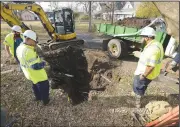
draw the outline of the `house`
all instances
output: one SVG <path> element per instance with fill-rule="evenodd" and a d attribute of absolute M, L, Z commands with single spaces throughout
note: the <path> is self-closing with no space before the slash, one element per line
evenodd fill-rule
<path fill-rule="evenodd" d="M 121 20 L 125 18 L 131 17 L 135 17 L 135 13 L 134 2 L 126 2 L 124 6 L 121 10 L 116 10 L 114 13 L 114 20 L 117 20 L 115 21 L 120 20 Z"/>
<path fill-rule="evenodd" d="M 23 11 L 20 16 L 22 20 L 26 21 L 30 21 L 39 20 L 38 16 L 34 13 L 29 11 Z"/>
<path fill-rule="evenodd" d="M 114 10 L 114 19 L 115 21 L 124 19 L 125 18 L 130 17 L 134 17 L 135 15 L 135 11 L 136 5 L 135 7 L 135 2 L 131 2 L 127 1 L 128 2 L 122 1 L 124 2 L 119 1 L 117 2 L 115 2 L 114 5 L 115 5 Z M 110 20 L 112 16 L 112 4 L 111 6 L 109 1 L 109 7 L 106 3 L 105 1 L 104 3 L 100 3 L 102 9 L 100 13 L 101 13 L 103 19 L 106 20 Z"/>

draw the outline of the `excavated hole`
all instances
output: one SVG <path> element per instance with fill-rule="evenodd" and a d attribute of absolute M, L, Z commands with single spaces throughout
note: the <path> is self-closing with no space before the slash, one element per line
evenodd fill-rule
<path fill-rule="evenodd" d="M 48 63 L 50 67 L 48 70 L 48 74 L 50 81 L 51 88 L 56 89 L 63 89 L 65 93 L 67 93 L 69 98 L 71 99 L 72 104 L 78 104 L 84 101 L 88 100 L 90 90 L 100 91 L 104 91 L 107 85 L 109 85 L 113 82 L 111 81 L 112 77 L 112 71 L 109 69 L 113 68 L 109 62 L 105 61 L 104 60 L 106 56 L 101 54 L 99 54 L 101 57 L 94 55 L 87 50 L 84 51 L 84 50 L 78 47 L 74 46 L 69 46 L 68 44 L 68 46 L 56 49 L 56 50 L 47 52 L 47 49 L 42 47 L 40 53 L 39 51 L 39 55 L 43 57 Z M 46 49 L 46 51 L 43 51 L 43 49 Z"/>

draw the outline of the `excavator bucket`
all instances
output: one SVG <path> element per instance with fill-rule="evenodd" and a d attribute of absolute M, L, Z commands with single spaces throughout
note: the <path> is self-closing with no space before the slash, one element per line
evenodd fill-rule
<path fill-rule="evenodd" d="M 39 46 L 40 48 L 38 52 L 41 57 L 49 63 L 50 68 L 48 72 L 48 74 L 50 81 L 51 88 L 56 89 L 56 88 L 60 88 L 64 90 L 68 95 L 72 104 L 77 104 L 84 100 L 88 99 L 88 92 L 87 90 L 89 85 L 89 81 L 88 83 L 90 77 L 88 71 L 88 66 L 87 61 L 82 48 L 83 44 L 83 40 L 79 40 L 78 39 L 74 40 L 65 42 L 58 42 L 50 43 L 49 45 L 41 44 Z M 81 89 L 83 88 L 87 89 L 85 90 Z"/>

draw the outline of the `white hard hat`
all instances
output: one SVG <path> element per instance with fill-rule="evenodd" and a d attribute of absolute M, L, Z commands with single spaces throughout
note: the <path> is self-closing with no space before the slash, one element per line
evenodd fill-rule
<path fill-rule="evenodd" d="M 37 37 L 35 32 L 31 30 L 26 30 L 23 34 L 24 37 L 27 37 L 35 41 L 37 41 Z"/>
<path fill-rule="evenodd" d="M 11 29 L 14 31 L 21 33 L 22 33 L 21 27 L 17 25 L 14 25 Z"/>
<path fill-rule="evenodd" d="M 140 35 L 142 36 L 153 37 L 156 35 L 155 32 L 155 30 L 151 27 L 145 27 L 142 31 Z"/>

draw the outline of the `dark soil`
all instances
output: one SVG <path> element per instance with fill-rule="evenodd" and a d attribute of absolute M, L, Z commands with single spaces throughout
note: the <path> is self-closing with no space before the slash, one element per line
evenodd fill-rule
<path fill-rule="evenodd" d="M 135 108 L 135 101 L 133 93 L 132 95 L 132 90 L 133 74 L 136 68 L 137 64 L 137 59 L 131 56 L 121 60 L 113 60 L 109 58 L 105 52 L 97 50 L 88 49 L 83 52 L 86 59 L 87 64 L 86 73 L 90 74 L 90 79 L 87 84 L 89 89 L 85 94 L 88 95 L 86 99 L 80 103 L 73 106 L 68 100 L 66 91 L 59 89 L 50 89 L 50 102 L 47 106 L 43 106 L 40 102 L 33 102 L 32 84 L 25 78 L 23 73 L 15 71 L 7 74 L 1 75 L 1 106 L 6 108 L 8 111 L 8 118 L 10 118 L 16 114 L 20 116 L 17 120 L 15 127 L 40 127 L 45 126 L 49 127 L 64 126 L 128 126 L 126 127 L 134 126 L 135 124 L 132 119 L 131 113 Z M 149 86 L 146 92 L 145 96 L 142 100 L 142 108 L 151 101 L 156 100 L 161 100 L 168 101 L 173 107 L 179 104 L 178 103 L 179 85 L 174 84 L 170 81 L 165 82 L 161 81 L 153 81 Z M 18 65 L 10 65 L 6 63 L 7 57 L 3 49 L 1 52 L 1 71 L 5 71 L 10 69 L 14 69 L 18 68 Z M 83 77 L 82 80 L 79 76 L 79 80 L 83 81 Z M 69 64 L 75 64 L 74 62 Z"/>

